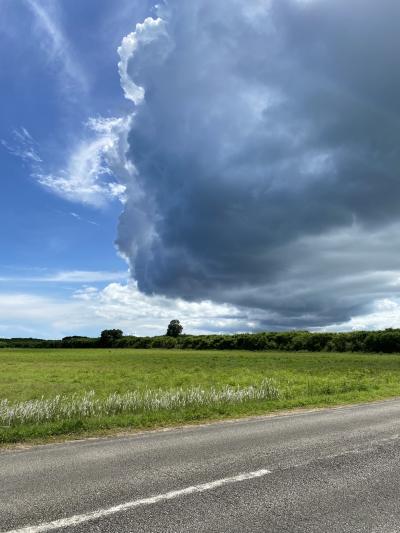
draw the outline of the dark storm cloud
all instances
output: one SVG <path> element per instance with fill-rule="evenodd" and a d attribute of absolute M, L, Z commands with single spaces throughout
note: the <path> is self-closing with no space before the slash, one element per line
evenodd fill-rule
<path fill-rule="evenodd" d="M 236 0 L 229 2 L 210 0 L 173 0 L 158 7 L 159 20 L 144 23 L 120 52 L 126 58 L 127 70 L 122 80 L 126 92 L 137 104 L 129 136 L 129 157 L 136 168 L 136 179 L 127 185 L 127 202 L 120 221 L 118 247 L 128 258 L 142 291 L 192 299 L 210 299 L 268 311 L 271 326 L 319 326 L 345 320 L 367 308 L 376 299 L 396 294 L 400 269 L 398 228 L 400 188 L 400 103 L 399 34 L 400 4 L 395 0 L 372 1 L 326 0 Z"/>

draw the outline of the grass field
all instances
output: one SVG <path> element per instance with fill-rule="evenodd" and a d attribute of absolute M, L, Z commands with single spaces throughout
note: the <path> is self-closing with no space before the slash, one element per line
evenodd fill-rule
<path fill-rule="evenodd" d="M 60 419 L 29 423 L 17 421 L 0 426 L 0 444 L 38 439 L 46 439 L 57 436 L 106 433 L 115 428 L 137 428 L 156 427 L 205 420 L 256 414 L 297 407 L 330 405 L 386 398 L 400 395 L 400 355 L 361 354 L 258 352 L 230 351 L 110 350 L 9 350 L 0 350 L 0 402 L 12 409 L 20 402 L 44 398 L 51 400 L 62 394 L 62 402 L 77 401 L 90 391 L 94 391 L 97 405 L 110 404 L 110 394 L 120 406 L 122 398 L 132 397 L 131 392 L 142 398 L 154 395 L 151 405 L 137 402 L 127 410 L 108 410 L 106 415 L 100 410 L 77 411 Z M 271 382 L 280 395 L 257 394 L 249 393 L 260 388 L 264 379 Z M 159 402 L 157 398 L 165 398 L 166 393 L 174 402 Z M 25 407 L 32 404 L 19 404 Z"/>

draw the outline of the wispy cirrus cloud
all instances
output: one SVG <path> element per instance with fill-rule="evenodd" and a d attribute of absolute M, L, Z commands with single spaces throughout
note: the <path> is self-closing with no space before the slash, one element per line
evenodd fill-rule
<path fill-rule="evenodd" d="M 0 282 L 27 283 L 57 283 L 61 282 L 76 283 L 91 283 L 124 280 L 129 276 L 128 272 L 116 271 L 118 272 L 96 271 L 73 270 L 71 271 L 62 271 L 50 273 L 42 273 L 41 275 L 27 276 L 0 276 Z"/>
<path fill-rule="evenodd" d="M 64 87 L 68 92 L 72 89 L 85 93 L 88 89 L 88 82 L 86 74 L 84 70 L 80 65 L 73 52 L 72 47 L 63 30 L 59 20 L 60 16 L 57 10 L 57 3 L 45 0 L 23 0 L 33 14 L 37 31 L 40 36 L 41 47 L 51 62 L 56 63 L 62 67 L 59 71 Z"/>
<path fill-rule="evenodd" d="M 91 118 L 87 121 L 85 135 L 67 153 L 64 167 L 49 171 L 39 152 L 39 146 L 24 126 L 12 133 L 11 140 L 1 140 L 1 144 L 13 155 L 19 158 L 30 166 L 30 174 L 41 186 L 53 193 L 69 201 L 97 207 L 102 207 L 111 201 L 116 199 L 124 203 L 125 198 L 125 187 L 124 183 L 133 178 L 135 173 L 134 165 L 125 157 L 128 145 L 127 136 L 132 118 L 132 116 L 121 118 L 112 117 L 108 118 L 101 117 Z M 75 213 L 71 216 L 79 217 Z"/>
<path fill-rule="evenodd" d="M 73 148 L 68 156 L 65 168 L 50 173 L 36 172 L 34 176 L 40 184 L 52 192 L 70 201 L 100 207 L 112 199 L 124 200 L 125 187 L 121 180 L 133 173 L 133 165 L 126 160 L 125 155 L 127 141 L 126 137 L 129 127 L 131 117 L 121 118 L 101 118 L 90 118 L 86 125 L 88 134 L 86 138 L 82 140 Z"/>
<path fill-rule="evenodd" d="M 7 141 L 1 138 L 0 142 L 7 151 L 27 163 L 33 168 L 39 168 L 42 162 L 43 162 L 38 152 L 38 146 L 27 129 L 24 126 L 18 129 L 15 129 L 12 133 L 12 141 Z"/>
<path fill-rule="evenodd" d="M 93 225 L 98 226 L 100 225 L 96 222 L 92 220 L 87 219 L 83 217 L 77 213 L 73 212 L 68 213 L 75 219 L 81 222 L 87 223 Z"/>

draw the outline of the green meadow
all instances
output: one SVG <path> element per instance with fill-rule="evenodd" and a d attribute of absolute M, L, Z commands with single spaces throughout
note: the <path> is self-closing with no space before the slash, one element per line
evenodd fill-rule
<path fill-rule="evenodd" d="M 375 400 L 400 396 L 400 354 L 387 354 L 279 352 L 154 350 L 126 349 L 44 349 L 2 349 L 0 355 L 0 444 L 28 441 L 46 441 L 51 439 L 87 435 L 109 434 L 121 430 L 134 430 L 233 417 L 262 414 L 287 409 L 306 407 L 318 407 Z M 53 400 L 61 395 L 63 404 L 81 401 L 92 390 L 98 404 L 110 404 L 110 396 L 119 406 L 126 394 L 133 393 L 148 397 L 154 394 L 156 398 L 150 407 L 140 405 L 113 411 L 73 415 L 48 415 L 48 419 L 35 422 L 9 418 L 11 422 L 1 421 L 1 409 L 13 413 L 16 407 L 27 412 L 38 406 L 31 400 Z M 269 382 L 278 393 L 256 397 L 258 388 Z M 175 399 L 169 403 L 157 403 L 164 393 Z"/>

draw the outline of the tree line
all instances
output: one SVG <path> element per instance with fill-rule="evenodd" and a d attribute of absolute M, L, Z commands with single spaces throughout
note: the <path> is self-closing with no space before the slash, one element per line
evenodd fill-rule
<path fill-rule="evenodd" d="M 60 340 L 48 340 L 29 338 L 0 339 L 0 348 L 133 348 L 148 349 L 155 348 L 178 349 L 211 350 L 247 350 L 260 351 L 275 350 L 288 351 L 365 352 L 400 353 L 400 329 L 387 329 L 382 331 L 359 331 L 340 333 L 314 333 L 306 331 L 265 332 L 230 334 L 198 335 L 175 334 L 171 332 L 161 336 L 145 337 L 123 335 L 122 330 L 104 330 L 99 337 L 68 336 Z"/>

